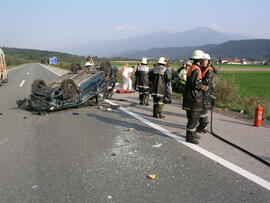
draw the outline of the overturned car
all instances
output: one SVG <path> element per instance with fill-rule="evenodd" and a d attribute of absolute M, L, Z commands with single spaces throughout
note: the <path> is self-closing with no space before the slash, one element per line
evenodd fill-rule
<path fill-rule="evenodd" d="M 77 64 L 72 64 L 72 72 L 67 73 L 61 76 L 54 81 L 47 85 L 44 80 L 37 80 L 33 81 L 29 98 L 24 100 L 23 103 L 26 103 L 27 109 L 31 111 L 35 111 L 41 113 L 60 110 L 78 106 L 86 104 L 89 105 L 93 105 L 97 104 L 101 101 L 112 96 L 113 92 L 117 79 L 117 67 L 112 66 L 108 61 L 103 61 L 99 67 L 81 67 Z M 17 102 L 18 106 L 22 105 L 22 102 Z"/>

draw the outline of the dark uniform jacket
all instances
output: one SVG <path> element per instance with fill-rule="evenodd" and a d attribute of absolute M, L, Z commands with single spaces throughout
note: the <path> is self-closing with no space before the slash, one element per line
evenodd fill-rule
<path fill-rule="evenodd" d="M 160 97 L 165 97 L 167 93 L 167 82 L 168 84 L 171 80 L 171 72 L 164 66 L 157 66 L 153 68 L 153 69 L 150 73 L 151 91 L 152 96 L 156 96 L 162 98 Z"/>
<path fill-rule="evenodd" d="M 214 87 L 214 83 L 215 71 L 213 67 L 212 66 L 208 66 L 208 67 L 202 69 L 202 78 L 203 84 L 209 86 L 209 88 L 208 90 L 203 92 L 203 107 L 206 109 L 212 108 L 213 101 L 216 97 Z"/>
<path fill-rule="evenodd" d="M 145 89 L 149 89 L 149 67 L 148 67 L 144 65 L 141 65 L 137 66 L 137 69 L 135 73 L 136 79 L 136 86 L 139 88 Z"/>
<path fill-rule="evenodd" d="M 199 111 L 203 109 L 203 89 L 206 87 L 203 85 L 202 78 L 202 74 L 201 69 L 199 65 L 193 64 L 189 69 L 187 73 L 187 78 L 185 87 L 183 95 L 183 106 L 182 108 L 186 110 L 192 110 L 196 111 L 197 110 Z"/>

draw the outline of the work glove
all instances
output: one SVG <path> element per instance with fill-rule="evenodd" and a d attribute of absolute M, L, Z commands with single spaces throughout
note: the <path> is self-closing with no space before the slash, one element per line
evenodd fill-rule
<path fill-rule="evenodd" d="M 207 91 L 209 88 L 209 86 L 203 85 L 202 84 L 202 89 L 203 91 Z"/>

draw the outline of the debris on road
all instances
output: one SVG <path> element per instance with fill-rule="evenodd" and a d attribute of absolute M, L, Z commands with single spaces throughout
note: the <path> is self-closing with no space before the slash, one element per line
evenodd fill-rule
<path fill-rule="evenodd" d="M 38 187 L 38 185 L 34 185 L 33 184 L 32 189 L 37 189 Z"/>
<path fill-rule="evenodd" d="M 103 110 L 104 108 L 105 107 L 99 106 L 98 105 L 98 109 Z"/>
<path fill-rule="evenodd" d="M 147 178 L 152 179 L 156 179 L 156 176 L 158 175 L 154 174 L 151 174 L 147 175 Z"/>
<path fill-rule="evenodd" d="M 112 196 L 111 195 L 107 195 L 108 200 L 109 199 L 112 199 Z"/>
<path fill-rule="evenodd" d="M 64 113 L 64 115 L 79 115 L 79 113 L 73 113 L 75 112 L 71 113 Z"/>
<path fill-rule="evenodd" d="M 22 107 L 27 101 L 27 98 L 22 99 L 24 100 L 18 100 L 16 101 L 18 108 Z"/>
<path fill-rule="evenodd" d="M 155 143 L 155 144 L 151 146 L 154 148 L 160 148 L 162 145 L 162 143 Z"/>
<path fill-rule="evenodd" d="M 106 111 L 112 111 L 112 108 L 107 108 Z"/>
<path fill-rule="evenodd" d="M 0 116 L 3 115 L 2 111 L 1 113 L 0 111 Z"/>
<path fill-rule="evenodd" d="M 23 119 L 26 119 L 28 117 L 24 116 Z"/>
<path fill-rule="evenodd" d="M 132 128 L 129 128 L 125 129 L 125 131 L 134 131 L 136 129 Z"/>

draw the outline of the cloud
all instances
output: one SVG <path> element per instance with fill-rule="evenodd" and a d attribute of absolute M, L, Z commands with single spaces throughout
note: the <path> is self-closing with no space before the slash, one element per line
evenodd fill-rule
<path fill-rule="evenodd" d="M 116 26 L 113 28 L 114 30 L 123 31 L 132 31 L 136 30 L 136 27 L 131 25 L 127 25 L 125 26 Z"/>
<path fill-rule="evenodd" d="M 215 24 L 209 24 L 211 25 L 207 25 L 207 27 L 215 30 L 219 30 L 219 26 Z"/>

